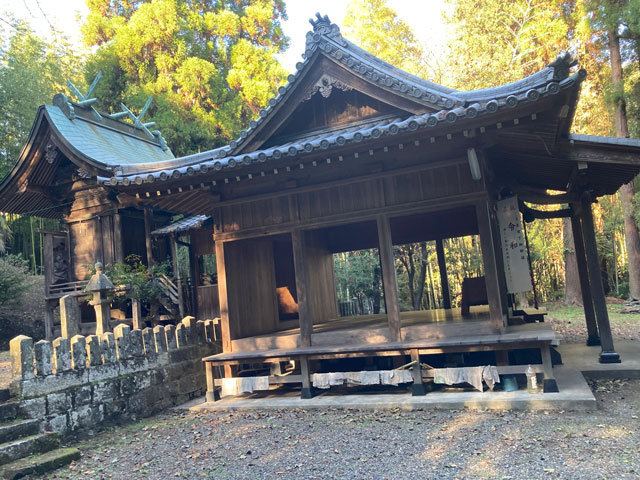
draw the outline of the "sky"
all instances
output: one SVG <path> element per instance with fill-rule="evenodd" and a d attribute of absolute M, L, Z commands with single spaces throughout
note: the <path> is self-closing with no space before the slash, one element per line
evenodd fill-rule
<path fill-rule="evenodd" d="M 73 44 L 81 45 L 79 26 L 88 11 L 84 0 L 0 0 L 0 18 L 14 17 L 29 22 L 38 35 L 46 37 L 51 30 L 51 25 L 65 33 Z M 285 0 L 288 20 L 282 24 L 284 32 L 292 40 L 289 49 L 278 57 L 280 61 L 287 70 L 294 71 L 296 62 L 300 61 L 305 48 L 305 34 L 311 27 L 308 21 L 318 12 L 329 17 L 334 24 L 342 25 L 348 0 L 324 0 L 320 2 L 312 2 L 308 0 Z M 445 42 L 446 34 L 445 28 L 441 20 L 442 13 L 445 8 L 444 0 L 388 0 L 388 5 L 396 11 L 399 17 L 410 25 L 418 39 L 433 51 L 439 51 L 438 46 Z M 0 22 L 0 27 L 6 35 L 7 24 Z"/>

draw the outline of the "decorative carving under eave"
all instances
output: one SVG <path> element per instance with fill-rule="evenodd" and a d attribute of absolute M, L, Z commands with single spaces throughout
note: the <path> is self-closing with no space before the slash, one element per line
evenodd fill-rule
<path fill-rule="evenodd" d="M 57 147 L 52 143 L 48 143 L 45 148 L 45 158 L 48 163 L 51 164 L 54 162 L 57 157 L 58 151 Z"/>
<path fill-rule="evenodd" d="M 91 174 L 88 169 L 84 167 L 81 167 L 77 169 L 76 173 L 79 178 L 90 178 L 91 176 Z"/>
<path fill-rule="evenodd" d="M 328 98 L 331 94 L 334 87 L 339 89 L 343 91 L 348 91 L 352 90 L 352 87 L 337 79 L 327 74 L 323 74 L 321 78 L 315 83 L 309 92 L 304 98 L 305 101 L 309 100 L 314 95 L 318 92 L 325 98 Z"/>

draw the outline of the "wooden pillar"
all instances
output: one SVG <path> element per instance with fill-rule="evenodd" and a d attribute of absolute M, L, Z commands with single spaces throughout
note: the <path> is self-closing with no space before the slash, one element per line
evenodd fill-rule
<path fill-rule="evenodd" d="M 124 263 L 124 247 L 122 237 L 122 225 L 121 216 L 118 212 L 113 215 L 114 235 L 114 251 L 115 261 L 118 263 Z"/>
<path fill-rule="evenodd" d="M 191 310 L 190 315 L 197 316 L 197 287 L 199 279 L 199 267 L 198 263 L 197 256 L 195 252 L 194 244 L 190 241 L 189 246 L 189 257 L 191 281 L 190 290 L 190 302 Z"/>
<path fill-rule="evenodd" d="M 574 247 L 576 259 L 585 315 L 588 336 L 586 344 L 590 346 L 600 345 L 600 341 L 593 304 L 589 281 L 588 270 L 582 233 L 581 220 L 575 213 L 571 218 L 571 224 L 574 242 Z M 577 209 L 574 206 L 574 212 L 579 210 L 579 205 Z"/>
<path fill-rule="evenodd" d="M 582 237 L 584 242 L 591 292 L 597 323 L 602 348 L 599 359 L 600 363 L 621 363 L 620 356 L 615 352 L 602 281 L 598 256 L 593 217 L 591 207 L 591 198 L 589 194 L 585 192 L 582 197 L 581 208 Z"/>
<path fill-rule="evenodd" d="M 446 261 L 443 243 L 443 239 L 436 239 L 436 248 L 437 258 L 439 270 L 441 281 L 441 286 L 443 298 L 443 307 L 446 309 L 451 309 L 451 304 L 449 287 L 447 271 L 446 266 Z"/>
<path fill-rule="evenodd" d="M 149 208 L 145 207 L 144 210 L 144 218 L 145 240 L 147 261 L 147 265 L 149 266 L 153 265 L 154 261 L 153 262 L 152 246 L 151 231 L 152 213 Z"/>
<path fill-rule="evenodd" d="M 401 341 L 401 323 L 398 296 L 398 288 L 390 227 L 389 218 L 383 215 L 378 215 L 377 222 L 379 251 L 382 270 L 383 282 L 383 286 L 390 338 L 391 341 Z"/>
<path fill-rule="evenodd" d="M 224 242 L 216 239 L 215 246 L 218 286 L 218 290 L 220 313 L 220 325 L 222 341 L 222 349 L 224 353 L 232 352 L 231 341 L 231 335 L 229 318 L 228 303 L 227 282 L 225 266 L 225 247 Z M 225 366 L 225 376 L 228 370 Z"/>
<path fill-rule="evenodd" d="M 178 264 L 177 247 L 175 234 L 171 234 L 170 237 L 171 257 L 172 265 L 172 271 L 174 279 L 175 279 L 178 292 L 179 311 L 180 319 L 184 318 L 185 314 L 183 292 L 183 287 L 179 269 Z"/>
<path fill-rule="evenodd" d="M 309 299 L 309 274 L 305 256 L 306 244 L 304 231 L 297 229 L 291 233 L 295 272 L 296 288 L 298 303 L 298 310 L 301 342 L 301 346 L 311 346 L 311 337 L 313 330 L 313 319 Z"/>
<path fill-rule="evenodd" d="M 504 316 L 502 306 L 502 298 L 500 288 L 499 276 L 497 268 L 496 251 L 491 225 L 489 206 L 486 200 L 476 204 L 476 213 L 482 253 L 488 302 L 490 311 L 490 317 L 497 329 L 504 329 Z"/>

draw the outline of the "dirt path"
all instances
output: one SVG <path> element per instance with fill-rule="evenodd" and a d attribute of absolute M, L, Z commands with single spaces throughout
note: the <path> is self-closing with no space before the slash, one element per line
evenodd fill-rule
<path fill-rule="evenodd" d="M 600 409 L 588 413 L 564 412 L 383 411 L 337 410 L 303 411 L 262 411 L 192 415 L 185 413 L 169 412 L 129 426 L 102 433 L 80 446 L 83 456 L 78 462 L 46 478 L 63 479 L 161 479 L 176 478 L 199 479 L 371 479 L 423 478 L 430 479 L 622 479 L 640 478 L 640 381 L 605 381 L 594 385 Z"/>

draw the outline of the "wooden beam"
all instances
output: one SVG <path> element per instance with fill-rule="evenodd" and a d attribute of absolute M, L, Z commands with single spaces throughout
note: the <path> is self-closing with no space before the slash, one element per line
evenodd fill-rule
<path fill-rule="evenodd" d="M 615 351 L 607 309 L 598 256 L 594 225 L 591 204 L 592 200 L 590 195 L 586 192 L 582 196 L 581 215 L 582 237 L 584 241 L 586 257 L 589 275 L 589 280 L 593 302 L 602 348 L 600 355 L 600 363 L 620 363 L 620 356 Z"/>
<path fill-rule="evenodd" d="M 582 229 L 580 217 L 577 215 L 571 216 L 571 224 L 574 242 L 574 247 L 582 296 L 588 336 L 586 344 L 590 346 L 600 345 L 600 339 L 594 310 L 592 297 L 590 288 L 587 263 L 586 259 L 584 241 L 582 235 Z"/>
<path fill-rule="evenodd" d="M 384 215 L 378 215 L 377 220 L 379 251 L 382 270 L 384 297 L 391 341 L 401 341 L 401 323 L 398 296 L 398 288 L 390 227 L 389 218 Z"/>
<path fill-rule="evenodd" d="M 439 270 L 441 281 L 441 286 L 443 298 L 443 308 L 447 309 L 451 309 L 451 304 L 449 287 L 447 271 L 446 266 L 446 261 L 443 243 L 443 239 L 436 239 L 436 248 L 437 258 Z"/>
<path fill-rule="evenodd" d="M 152 248 L 151 229 L 152 213 L 150 209 L 145 207 L 144 210 L 144 219 L 145 239 L 147 262 L 147 266 L 152 266 L 154 262 L 153 259 Z"/>
<path fill-rule="evenodd" d="M 488 299 L 491 319 L 497 329 L 501 330 L 505 327 L 504 320 L 505 319 L 502 307 L 502 299 L 498 273 L 493 234 L 492 230 L 489 206 L 487 201 L 483 201 L 476 204 L 476 210 L 480 240 Z"/>
<path fill-rule="evenodd" d="M 309 296 L 309 288 L 308 267 L 306 259 L 306 245 L 305 232 L 299 229 L 297 229 L 291 232 L 295 274 L 296 288 L 298 303 L 298 311 L 300 330 L 301 346 L 311 346 L 311 336 L 313 332 L 313 320 Z"/>
<path fill-rule="evenodd" d="M 563 218 L 567 218 L 572 217 L 573 213 L 572 208 L 549 211 L 545 211 L 534 209 L 527 206 L 521 201 L 519 201 L 519 209 L 523 215 L 528 215 L 536 219 L 546 219 Z"/>

